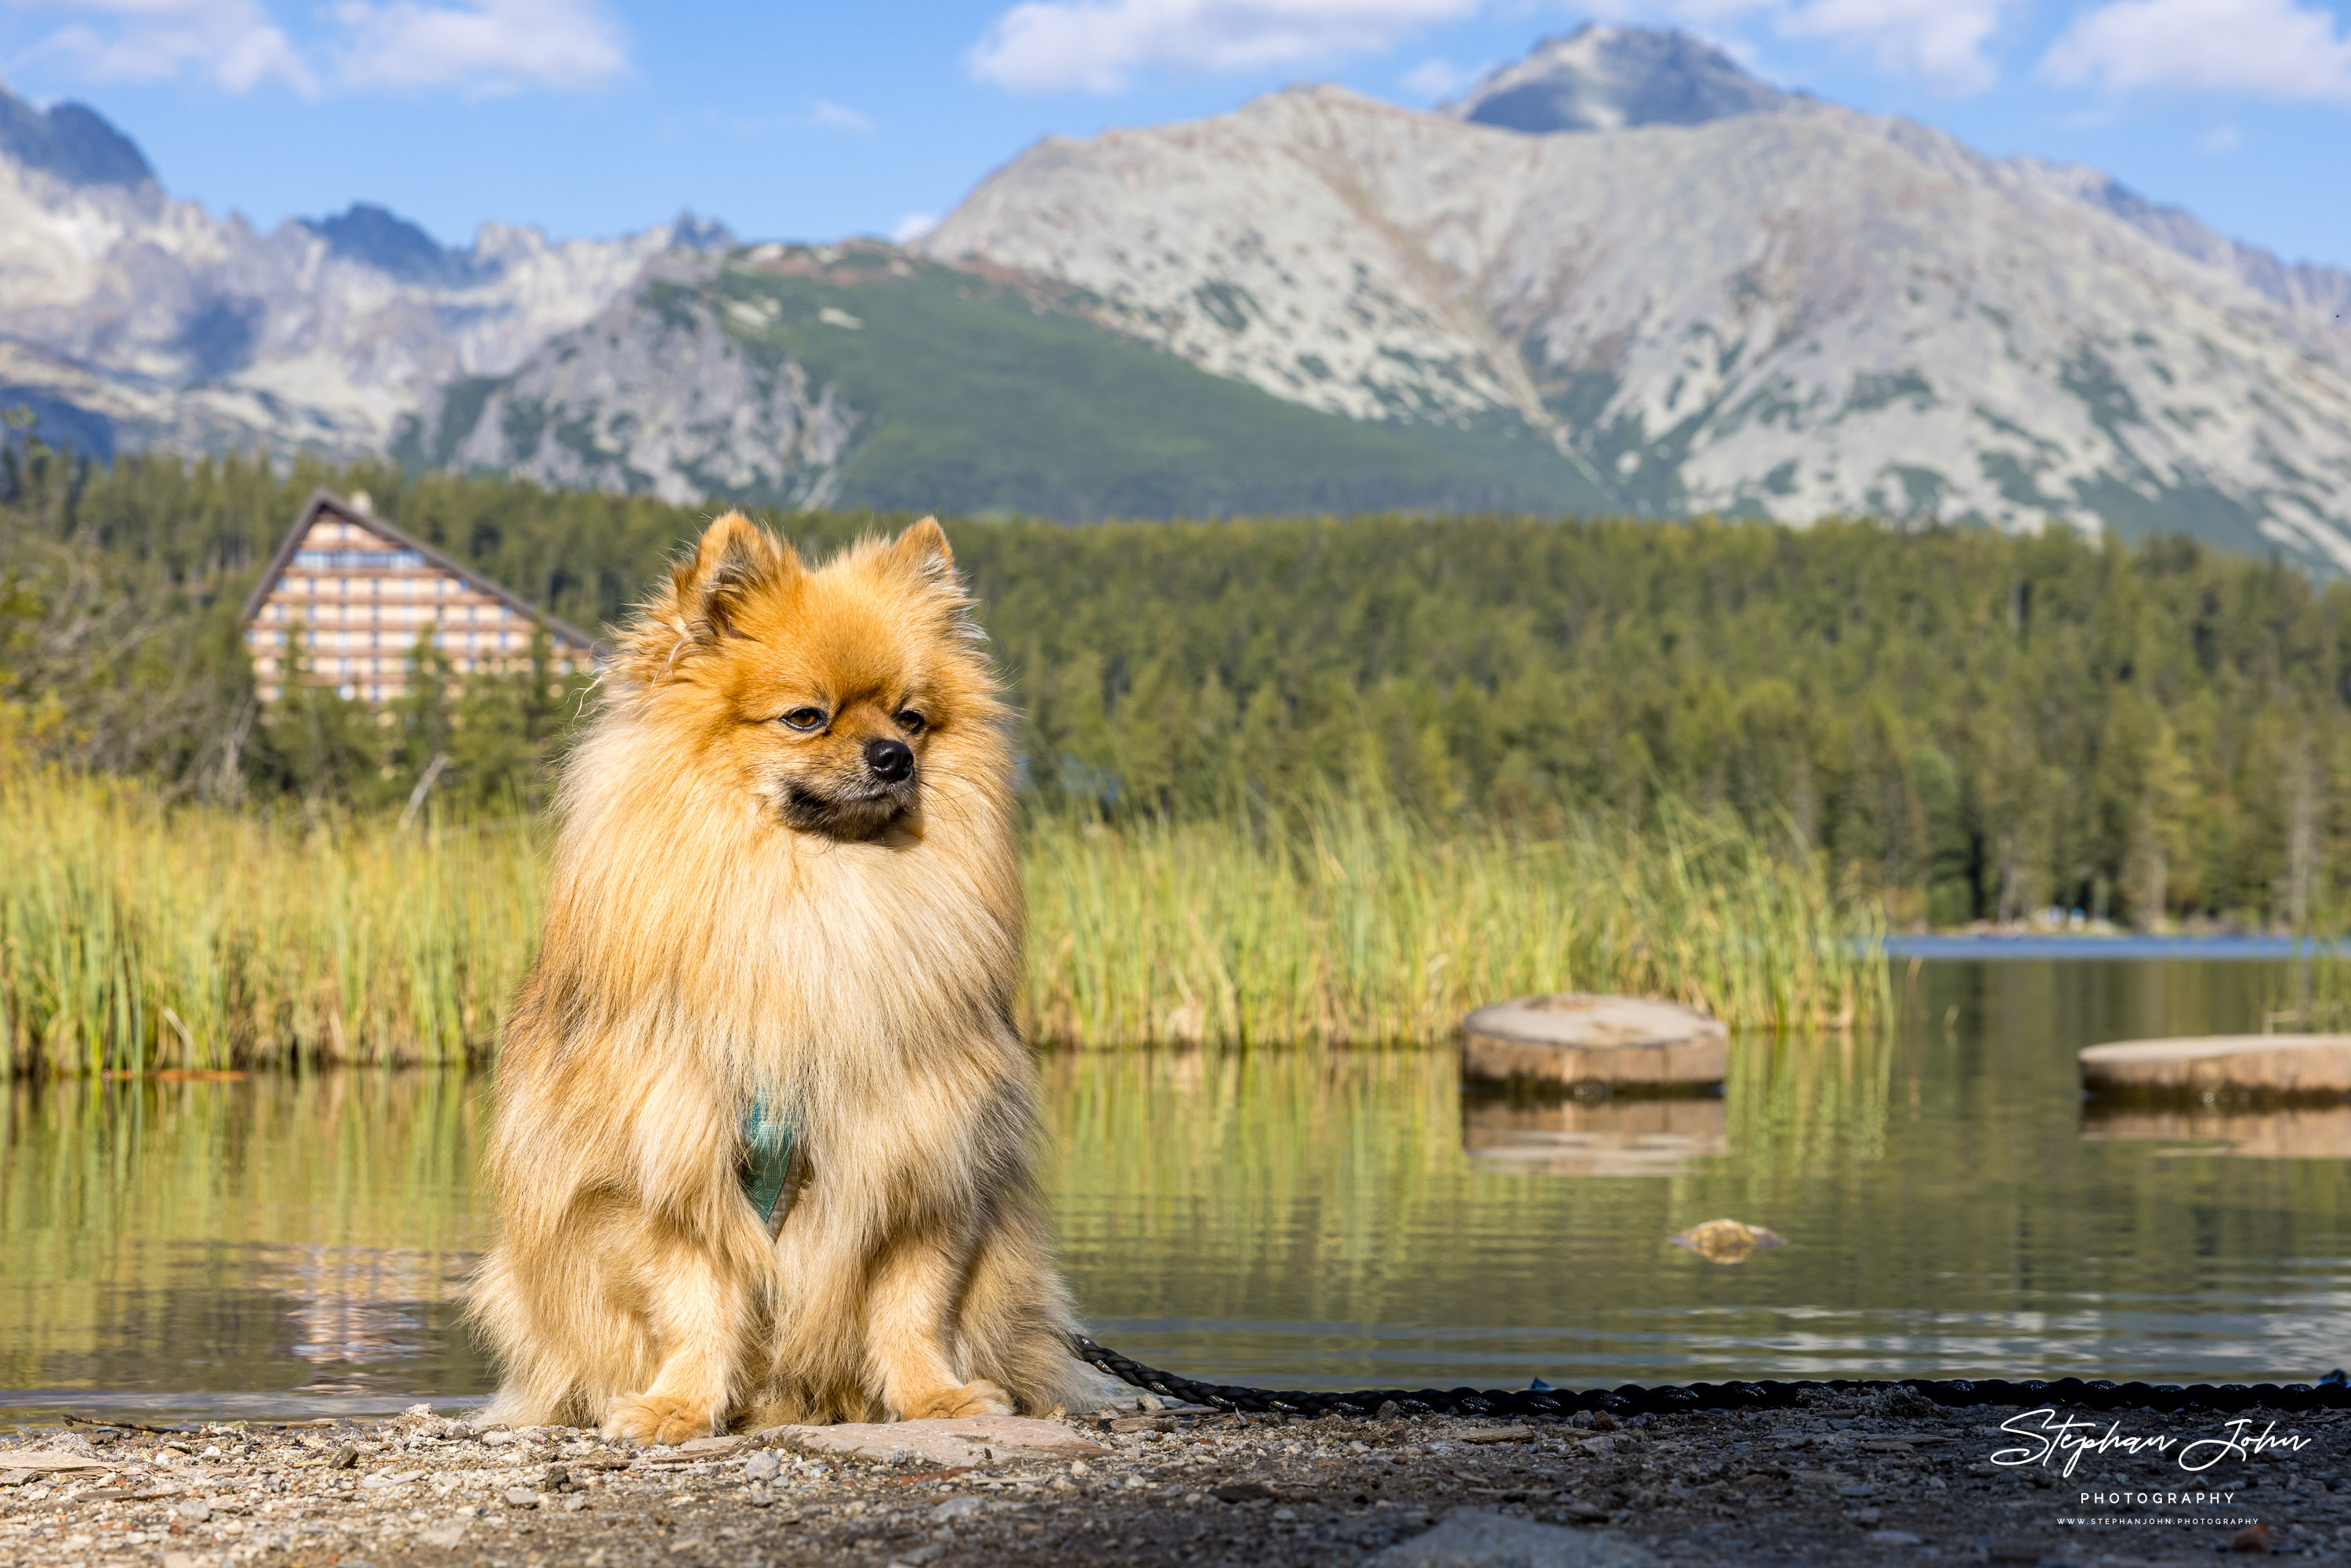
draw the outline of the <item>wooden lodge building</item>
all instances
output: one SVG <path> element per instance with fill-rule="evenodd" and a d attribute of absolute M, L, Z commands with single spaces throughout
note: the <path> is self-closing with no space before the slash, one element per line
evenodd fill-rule
<path fill-rule="evenodd" d="M 313 494 L 245 604 L 243 619 L 259 696 L 266 704 L 280 697 L 295 666 L 291 638 L 301 635 L 300 679 L 305 685 L 335 687 L 347 698 L 375 704 L 398 697 L 407 690 L 411 654 L 422 639 L 430 639 L 460 674 L 527 668 L 533 632 L 545 629 L 559 673 L 588 668 L 596 650 L 588 634 L 533 607 L 511 591 L 373 515 L 363 495 L 346 499 L 321 489 Z"/>

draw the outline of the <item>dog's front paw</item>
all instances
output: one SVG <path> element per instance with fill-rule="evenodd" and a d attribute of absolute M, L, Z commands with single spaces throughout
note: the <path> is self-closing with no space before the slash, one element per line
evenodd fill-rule
<path fill-rule="evenodd" d="M 609 1440 L 669 1444 L 723 1432 L 724 1424 L 710 1406 L 667 1396 L 643 1395 L 622 1397 L 608 1411 L 599 1435 Z"/>
<path fill-rule="evenodd" d="M 999 1387 L 984 1380 L 974 1380 L 956 1388 L 946 1389 L 916 1402 L 904 1412 L 904 1419 L 946 1418 L 1013 1414 L 1013 1406 L 1008 1396 Z"/>

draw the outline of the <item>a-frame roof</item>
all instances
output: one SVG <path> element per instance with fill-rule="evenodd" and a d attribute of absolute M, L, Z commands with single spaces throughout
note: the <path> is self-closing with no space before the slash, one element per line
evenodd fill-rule
<path fill-rule="evenodd" d="M 431 564 L 457 577 L 474 590 L 489 596 L 545 627 L 553 636 L 593 655 L 602 652 L 593 637 L 564 621 L 547 613 L 506 588 L 439 549 L 322 487 L 314 491 L 266 568 L 242 609 L 241 622 L 251 623 L 313 526 L 323 514 L 374 533 L 402 549 L 416 552 Z"/>

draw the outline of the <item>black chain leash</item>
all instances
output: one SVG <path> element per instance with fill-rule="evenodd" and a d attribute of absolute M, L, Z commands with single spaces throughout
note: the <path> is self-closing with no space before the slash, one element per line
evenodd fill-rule
<path fill-rule="evenodd" d="M 2314 1384 L 2153 1385 L 2068 1377 L 2058 1379 L 1742 1381 L 1570 1391 L 1538 1383 L 1526 1390 L 1455 1389 L 1317 1391 L 1271 1390 L 1204 1383 L 1143 1365 L 1080 1334 L 1071 1335 L 1071 1349 L 1081 1360 L 1129 1385 L 1174 1400 L 1231 1411 L 1304 1416 L 1374 1416 L 1391 1404 L 1398 1414 L 1563 1418 L 1582 1410 L 1624 1416 L 1793 1406 L 1807 1390 L 1865 1396 L 1903 1389 L 1944 1406 L 2069 1405 L 2100 1411 L 2122 1409 L 2242 1411 L 2258 1407 L 2292 1412 L 2351 1409 L 2351 1376 L 2338 1368 Z"/>

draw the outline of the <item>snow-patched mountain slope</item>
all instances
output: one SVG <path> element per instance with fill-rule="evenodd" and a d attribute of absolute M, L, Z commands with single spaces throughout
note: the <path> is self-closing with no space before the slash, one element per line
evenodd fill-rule
<path fill-rule="evenodd" d="M 1040 143 L 992 177 L 920 245 L 935 258 L 1025 269 L 1092 292 L 1104 323 L 1220 373 L 1355 419 L 1458 420 L 1506 409 L 1549 428 L 1632 505 L 1651 510 L 1740 507 L 1796 523 L 1838 512 L 2191 529 L 2245 547 L 2270 542 L 2351 570 L 2351 383 L 2342 336 L 2043 175 L 1984 159 L 1934 131 L 1796 99 L 1773 113 L 1599 133 L 1529 135 L 1398 109 L 1332 87 L 1276 93 L 1215 120 Z"/>
<path fill-rule="evenodd" d="M 194 203 L 170 199 L 151 181 L 78 180 L 0 154 L 0 342 L 11 350 L 0 364 L 0 402 L 72 408 L 93 445 L 313 449 L 344 455 L 381 451 L 399 421 L 441 385 L 460 377 L 505 373 L 551 336 L 576 326 L 622 293 L 650 260 L 681 239 L 707 243 L 713 236 L 698 225 L 664 225 L 616 240 L 551 243 L 536 229 L 486 225 L 470 246 L 427 277 L 357 257 L 340 229 L 290 222 L 264 235 L 235 215 L 218 219 Z"/>

